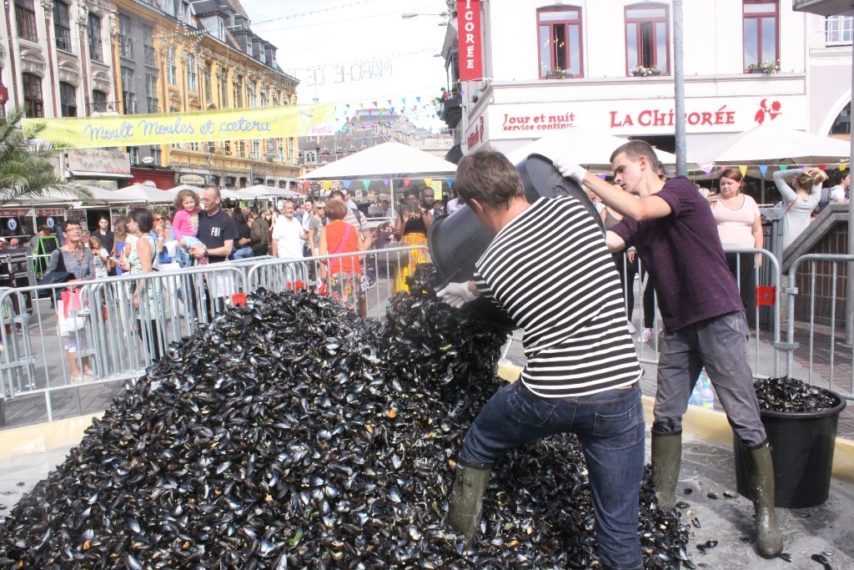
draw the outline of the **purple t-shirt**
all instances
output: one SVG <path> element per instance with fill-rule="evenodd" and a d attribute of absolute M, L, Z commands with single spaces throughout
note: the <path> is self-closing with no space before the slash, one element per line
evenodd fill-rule
<path fill-rule="evenodd" d="M 674 332 L 694 323 L 743 309 L 737 285 L 728 267 L 710 206 L 691 181 L 683 177 L 676 177 L 666 182 L 662 190 L 654 195 L 668 202 L 672 212 L 669 216 L 639 223 L 626 217 L 611 230 L 625 241 L 627 247 L 635 246 L 653 281 L 666 332 Z"/>

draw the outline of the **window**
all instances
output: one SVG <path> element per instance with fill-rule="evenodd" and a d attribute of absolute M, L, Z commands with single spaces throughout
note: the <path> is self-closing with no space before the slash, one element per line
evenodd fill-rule
<path fill-rule="evenodd" d="M 33 0 L 15 0 L 15 13 L 19 36 L 24 39 L 31 41 L 38 41 L 34 4 Z"/>
<path fill-rule="evenodd" d="M 177 86 L 177 69 L 175 63 L 175 49 L 172 45 L 167 48 L 167 60 L 166 64 L 167 74 L 167 81 L 170 86 Z"/>
<path fill-rule="evenodd" d="M 65 82 L 60 82 L 59 87 L 61 114 L 62 117 L 77 117 L 76 89 L 72 84 Z"/>
<path fill-rule="evenodd" d="M 54 30 L 56 38 L 55 39 L 57 48 L 66 51 L 71 51 L 71 31 L 69 17 L 69 6 L 64 1 L 56 0 L 53 5 Z"/>
<path fill-rule="evenodd" d="M 752 71 L 764 65 L 776 65 L 779 59 L 778 52 L 778 2 L 772 1 L 744 0 L 743 9 L 744 67 L 746 71 Z"/>
<path fill-rule="evenodd" d="M 204 92 L 205 100 L 208 104 L 212 103 L 211 99 L 212 99 L 211 72 L 211 64 L 205 64 L 204 73 Z"/>
<path fill-rule="evenodd" d="M 826 18 L 825 25 L 826 45 L 834 45 L 851 44 L 853 35 L 852 30 L 854 22 L 854 17 L 850 16 L 831 16 Z"/>
<path fill-rule="evenodd" d="M 101 32 L 101 18 L 95 14 L 89 13 L 88 18 L 88 41 L 89 55 L 91 60 L 102 62 L 103 60 L 103 56 Z"/>
<path fill-rule="evenodd" d="M 24 101 L 25 113 L 28 118 L 43 117 L 44 113 L 42 94 L 42 80 L 39 76 L 29 73 L 23 73 L 22 77 L 24 96 Z"/>
<path fill-rule="evenodd" d="M 157 76 L 153 74 L 145 74 L 145 85 L 146 105 L 148 113 L 159 113 L 159 103 L 157 95 Z"/>
<path fill-rule="evenodd" d="M 193 54 L 188 54 L 186 59 L 187 73 L 187 89 L 190 91 L 198 91 L 197 78 L 197 72 L 195 58 Z"/>
<path fill-rule="evenodd" d="M 133 44 L 130 36 L 132 28 L 130 17 L 120 13 L 119 20 L 120 25 L 119 36 L 120 57 L 133 58 Z"/>
<path fill-rule="evenodd" d="M 262 91 L 260 94 L 260 107 L 265 108 L 268 106 L 268 100 L 266 92 Z"/>
<path fill-rule="evenodd" d="M 162 160 L 161 151 L 159 147 L 153 146 L 150 149 L 150 155 L 153 160 L 153 164 L 160 165 Z"/>
<path fill-rule="evenodd" d="M 555 6 L 537 10 L 539 48 L 540 78 L 582 77 L 583 73 L 582 63 L 581 16 L 581 9 L 568 6 Z"/>
<path fill-rule="evenodd" d="M 241 91 L 242 78 L 238 77 L 234 84 L 233 97 L 233 103 L 235 108 L 242 108 L 243 104 L 242 99 L 242 89 Z"/>
<path fill-rule="evenodd" d="M 251 154 L 250 158 L 257 160 L 261 158 L 261 141 L 257 139 L 252 140 Z"/>
<path fill-rule="evenodd" d="M 139 147 L 128 147 L 128 151 L 130 164 L 135 165 L 140 163 Z"/>
<path fill-rule="evenodd" d="M 228 84 L 227 75 L 223 72 L 218 75 L 220 91 L 220 108 L 224 109 L 228 108 Z"/>
<path fill-rule="evenodd" d="M 157 66 L 156 57 L 156 51 L 154 47 L 151 43 L 154 37 L 154 31 L 152 27 L 143 23 L 142 28 L 143 48 L 144 64 L 150 66 L 155 67 Z"/>
<path fill-rule="evenodd" d="M 97 90 L 93 90 L 92 95 L 92 112 L 105 112 L 107 108 L 107 93 Z"/>
<path fill-rule="evenodd" d="M 248 99 L 249 107 L 253 108 L 257 107 L 256 88 L 255 83 L 249 82 L 247 85 Z"/>
<path fill-rule="evenodd" d="M 134 71 L 128 67 L 122 66 L 121 68 L 122 98 L 124 114 L 132 114 L 136 113 L 136 105 L 134 89 Z"/>
<path fill-rule="evenodd" d="M 625 10 L 626 31 L 627 73 L 637 75 L 656 75 L 669 73 L 669 34 L 668 9 L 667 5 L 647 3 L 627 6 Z"/>

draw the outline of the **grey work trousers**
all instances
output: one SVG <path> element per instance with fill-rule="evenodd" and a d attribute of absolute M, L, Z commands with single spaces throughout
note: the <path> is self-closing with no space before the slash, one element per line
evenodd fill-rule
<path fill-rule="evenodd" d="M 662 435 L 680 433 L 682 429 L 682 418 L 687 409 L 688 401 L 699 376 L 700 370 L 704 367 L 736 435 L 747 445 L 752 447 L 765 441 L 766 436 L 753 386 L 752 374 L 748 361 L 747 346 L 748 330 L 744 312 L 734 312 L 693 324 L 672 333 L 661 332 L 659 338 L 659 358 L 652 433 Z"/>

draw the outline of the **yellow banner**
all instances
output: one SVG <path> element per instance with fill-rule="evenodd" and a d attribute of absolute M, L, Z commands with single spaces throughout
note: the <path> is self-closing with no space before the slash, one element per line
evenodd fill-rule
<path fill-rule="evenodd" d="M 67 148 L 84 148 L 115 147 L 223 141 L 296 137 L 317 134 L 327 134 L 334 122 L 334 105 L 298 105 L 290 106 L 184 113 L 138 115 L 104 116 L 81 118 L 39 118 L 22 120 L 22 127 L 26 133 L 44 125 L 43 129 L 38 135 L 38 139 Z"/>

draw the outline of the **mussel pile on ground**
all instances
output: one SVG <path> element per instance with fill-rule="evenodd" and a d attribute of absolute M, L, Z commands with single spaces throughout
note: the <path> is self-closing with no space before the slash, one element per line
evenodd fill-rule
<path fill-rule="evenodd" d="M 305 292 L 274 294 L 260 289 L 245 305 L 217 318 L 204 333 L 175 346 L 96 421 L 63 463 L 14 507 L 0 527 L 0 566 L 17 568 L 78 567 L 174 568 L 332 568 L 596 567 L 592 530 L 594 522 L 583 457 L 574 438 L 556 438 L 513 451 L 496 468 L 485 499 L 482 535 L 469 547 L 444 522 L 455 457 L 468 424 L 500 383 L 492 374 L 504 336 L 463 319 L 460 312 L 437 301 L 428 284 L 432 275 L 426 267 L 412 280 L 412 294 L 396 295 L 390 302 L 388 324 L 367 323 L 325 298 Z M 641 532 L 647 568 L 677 568 L 687 557 L 688 528 L 674 515 L 656 510 L 648 476 L 642 494 Z"/>
<path fill-rule="evenodd" d="M 839 398 L 830 391 L 812 386 L 802 381 L 786 377 L 780 378 L 769 378 L 754 381 L 754 386 L 761 409 L 778 412 L 813 412 L 833 408 L 840 403 Z"/>

